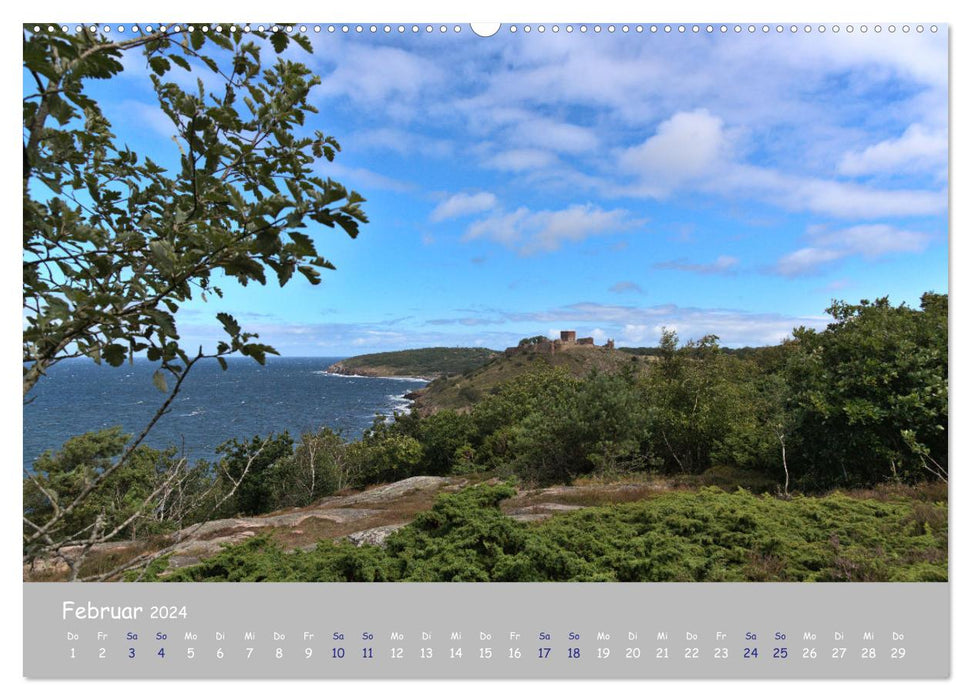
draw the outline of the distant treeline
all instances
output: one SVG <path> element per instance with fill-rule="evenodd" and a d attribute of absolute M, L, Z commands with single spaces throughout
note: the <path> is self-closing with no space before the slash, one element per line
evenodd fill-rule
<path fill-rule="evenodd" d="M 465 412 L 442 410 L 429 416 L 401 415 L 392 420 L 378 420 L 359 441 L 349 442 L 328 429 L 295 438 L 286 433 L 222 444 L 216 463 L 183 464 L 175 448 L 163 452 L 143 446 L 87 501 L 60 521 L 66 533 L 96 526 L 123 539 L 228 515 L 264 513 L 281 508 L 306 505 L 335 492 L 414 476 L 490 472 L 529 484 L 565 483 L 584 475 L 620 476 L 641 473 L 695 476 L 713 472 L 746 475 L 741 484 L 757 491 L 804 492 L 930 480 L 946 482 L 948 470 L 948 296 L 927 292 L 918 309 L 890 305 L 886 298 L 854 305 L 836 302 L 828 311 L 833 320 L 825 330 L 795 329 L 792 339 L 775 346 L 727 352 L 712 335 L 682 344 L 673 332 L 665 332 L 656 358 L 645 373 L 633 359 L 629 368 L 577 377 L 562 369 L 535 363 L 491 391 Z M 41 520 L 49 515 L 48 490 L 69 499 L 123 452 L 127 438 L 114 429 L 72 438 L 58 453 L 47 453 L 35 462 L 34 475 L 24 481 L 24 516 Z M 136 516 L 148 498 L 160 505 Z"/>
<path fill-rule="evenodd" d="M 771 352 L 771 346 L 767 347 L 763 346 L 744 346 L 739 348 L 721 347 L 721 351 L 726 354 L 737 356 L 743 358 L 754 358 L 767 352 Z M 636 356 L 661 357 L 665 354 L 665 348 L 660 346 L 630 347 L 617 347 L 619 351 Z"/>
<path fill-rule="evenodd" d="M 334 366 L 345 373 L 380 374 L 384 376 L 399 376 L 432 377 L 459 374 L 477 368 L 495 356 L 496 352 L 486 348 L 434 347 L 409 350 L 377 353 L 355 356 L 341 361 Z"/>

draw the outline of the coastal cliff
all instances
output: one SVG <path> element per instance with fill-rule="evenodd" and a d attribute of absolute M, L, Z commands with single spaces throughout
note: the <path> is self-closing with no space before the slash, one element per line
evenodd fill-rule
<path fill-rule="evenodd" d="M 375 377 L 411 377 L 429 380 L 451 375 L 460 374 L 477 369 L 498 355 L 495 351 L 484 348 L 458 348 L 436 347 L 360 355 L 344 359 L 329 366 L 326 371 L 336 374 Z"/>

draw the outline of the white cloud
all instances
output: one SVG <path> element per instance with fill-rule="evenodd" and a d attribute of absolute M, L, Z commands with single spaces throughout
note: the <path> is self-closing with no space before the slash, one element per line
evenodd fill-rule
<path fill-rule="evenodd" d="M 841 174 L 853 176 L 877 173 L 924 172 L 939 172 L 946 167 L 948 155 L 948 138 L 945 130 L 932 131 L 919 124 L 911 124 L 900 138 L 883 140 L 860 151 L 853 151 L 845 154 L 839 164 L 838 170 Z"/>
<path fill-rule="evenodd" d="M 932 237 L 925 233 L 903 230 L 884 224 L 855 226 L 831 231 L 823 227 L 812 227 L 806 236 L 813 245 L 792 252 L 779 259 L 774 268 L 775 273 L 783 276 L 794 277 L 821 273 L 827 264 L 852 256 L 860 256 L 870 260 L 896 253 L 919 253 L 926 249 Z"/>
<path fill-rule="evenodd" d="M 513 247 L 520 243 L 523 235 L 521 230 L 524 222 L 529 220 L 532 215 L 526 207 L 521 207 L 515 211 L 497 213 L 485 219 L 474 222 L 467 228 L 462 240 L 466 241 L 484 238 L 498 242 L 508 247 Z"/>
<path fill-rule="evenodd" d="M 336 66 L 329 74 L 322 70 L 322 81 L 317 90 L 320 95 L 345 97 L 354 102 L 371 105 L 384 104 L 388 108 L 399 105 L 401 100 L 412 101 L 427 89 L 443 82 L 445 75 L 440 62 L 436 62 L 402 49 L 385 46 L 368 46 L 344 42 L 341 47 Z"/>
<path fill-rule="evenodd" d="M 740 313 L 728 315 L 721 313 L 709 314 L 697 313 L 683 320 L 673 319 L 668 322 L 653 325 L 629 324 L 625 326 L 616 342 L 619 346 L 657 345 L 665 329 L 676 331 L 682 342 L 703 337 L 710 334 L 718 336 L 720 345 L 731 346 L 756 346 L 776 344 L 791 336 L 794 328 L 803 325 L 821 328 L 825 326 L 824 322 L 813 320 L 808 323 L 785 317 L 761 317 L 757 315 L 750 317 Z"/>
<path fill-rule="evenodd" d="M 883 189 L 857 183 L 789 173 L 776 168 L 747 164 L 736 156 L 738 133 L 725 127 L 724 120 L 702 109 L 691 112 L 679 112 L 660 124 L 655 134 L 640 145 L 621 151 L 617 159 L 621 169 L 632 176 L 632 182 L 616 191 L 632 196 L 662 198 L 676 191 L 712 193 L 735 199 L 742 197 L 755 199 L 792 211 L 805 211 L 844 218 L 865 218 L 938 214 L 946 209 L 947 199 L 944 190 Z M 615 189 L 608 184 L 605 194 Z"/>
<path fill-rule="evenodd" d="M 323 176 L 338 179 L 349 190 L 365 191 L 369 189 L 376 189 L 400 192 L 408 191 L 414 189 L 413 184 L 389 177 L 365 168 L 347 166 L 336 161 L 332 162 L 318 162 L 318 169 Z"/>
<path fill-rule="evenodd" d="M 365 346 L 395 344 L 402 344 L 408 337 L 404 334 L 399 332 L 370 330 L 365 330 L 362 334 L 351 341 L 351 344 L 358 347 Z"/>
<path fill-rule="evenodd" d="M 631 219 L 627 210 L 617 209 L 607 211 L 589 203 L 585 205 L 574 204 L 562 210 L 533 212 L 524 206 L 512 212 L 500 212 L 470 225 L 462 240 L 486 238 L 516 249 L 522 255 L 554 251 L 560 248 L 564 242 L 579 242 L 591 236 L 607 234 L 629 229 L 641 222 Z"/>
<path fill-rule="evenodd" d="M 655 134 L 639 145 L 622 151 L 617 159 L 620 167 L 637 178 L 635 189 L 648 196 L 660 197 L 693 180 L 708 178 L 714 169 L 721 169 L 731 150 L 731 139 L 724 129 L 724 122 L 703 108 L 692 112 L 679 112 L 659 125 Z"/>
<path fill-rule="evenodd" d="M 718 335 L 722 344 L 732 346 L 774 344 L 791 335 L 793 328 L 801 326 L 823 328 L 828 320 L 823 316 L 795 316 L 728 309 L 683 307 L 671 304 L 645 307 L 583 303 L 561 307 L 543 312 L 521 312 L 506 315 L 513 321 L 552 324 L 560 324 L 559 328 L 593 326 L 607 337 L 615 337 L 618 346 L 656 345 L 660 337 L 662 328 L 675 329 L 683 341 L 700 338 L 708 334 Z"/>
<path fill-rule="evenodd" d="M 438 222 L 453 218 L 457 218 L 494 209 L 497 205 L 497 199 L 495 195 L 489 192 L 480 192 L 473 194 L 461 193 L 453 195 L 436 206 L 429 217 L 431 221 Z"/>
<path fill-rule="evenodd" d="M 779 192 L 777 198 L 768 195 L 790 210 L 811 212 L 846 218 L 907 217 L 940 214 L 947 210 L 947 191 L 904 189 L 880 189 L 852 183 L 809 178 L 783 178 L 782 181 L 788 180 L 791 187 L 786 191 Z"/>
<path fill-rule="evenodd" d="M 557 250 L 564 241 L 579 242 L 590 236 L 629 228 L 633 223 L 627 220 L 627 212 L 620 209 L 605 211 L 596 206 L 588 205 L 573 205 L 566 209 L 552 212 L 540 212 L 536 215 L 536 222 L 539 226 L 530 243 L 522 249 L 524 253 Z"/>
<path fill-rule="evenodd" d="M 884 224 L 874 224 L 872 225 L 860 225 L 833 231 L 820 231 L 811 236 L 814 243 L 831 247 L 842 248 L 853 254 L 858 254 L 868 258 L 873 258 L 895 253 L 916 253 L 924 251 L 932 238 L 926 233 L 903 230 Z"/>
<path fill-rule="evenodd" d="M 644 294 L 643 289 L 637 283 L 630 281 L 623 281 L 613 284 L 609 289 L 610 292 L 621 294 L 626 293 L 633 293 Z"/>
<path fill-rule="evenodd" d="M 169 139 L 177 135 L 177 128 L 173 122 L 157 103 L 150 103 L 133 100 L 125 100 L 120 105 L 126 120 L 136 123 L 142 128 L 147 127 L 160 136 Z"/>
<path fill-rule="evenodd" d="M 819 273 L 825 264 L 842 258 L 849 254 L 847 251 L 810 247 L 806 247 L 795 251 L 780 258 L 775 267 L 775 272 L 781 276 L 794 277 Z"/>
<path fill-rule="evenodd" d="M 655 345 L 659 342 L 663 329 L 675 330 L 681 342 L 700 338 L 711 333 L 718 336 L 720 344 L 727 346 L 754 346 L 776 344 L 791 336 L 794 328 L 804 326 L 821 329 L 827 324 L 824 317 L 800 317 L 732 311 L 701 309 L 680 309 L 655 324 L 626 324 L 617 340 L 617 345 Z"/>
<path fill-rule="evenodd" d="M 566 153 L 580 153 L 593 150 L 598 147 L 598 140 L 595 134 L 589 129 L 572 124 L 552 120 L 544 118 L 532 118 L 527 121 L 521 121 L 516 124 L 510 135 L 511 140 L 527 147 L 538 147 Z"/>
<path fill-rule="evenodd" d="M 557 162 L 556 156 L 548 151 L 532 148 L 514 149 L 502 151 L 486 159 L 483 165 L 499 170 L 517 172 L 540 169 L 550 166 Z"/>
<path fill-rule="evenodd" d="M 450 156 L 454 151 L 454 146 L 450 141 L 430 137 L 422 134 L 391 127 L 383 127 L 375 129 L 368 129 L 352 133 L 348 140 L 352 149 L 364 148 L 391 151 L 403 156 L 418 155 L 442 158 Z M 345 145 L 344 138 L 340 142 Z"/>
<path fill-rule="evenodd" d="M 947 205 L 946 190 L 882 189 L 856 183 L 789 174 L 773 168 L 735 163 L 716 173 L 702 185 L 701 189 L 732 197 L 751 197 L 791 211 L 802 211 L 843 218 L 866 218 L 933 215 L 945 212 Z"/>
<path fill-rule="evenodd" d="M 861 34 L 825 35 L 818 41 L 801 42 L 802 49 L 794 47 L 794 60 L 808 60 L 817 66 L 842 69 L 892 71 L 895 75 L 932 86 L 946 86 L 948 77 L 946 67 L 948 59 L 947 42 L 944 37 L 928 33 L 923 34 L 913 33 L 906 35 L 901 34 L 881 36 Z"/>
<path fill-rule="evenodd" d="M 720 36 L 678 52 L 677 37 L 658 37 L 658 42 L 635 42 L 633 36 L 609 42 L 576 42 L 565 36 L 497 37 L 485 55 L 479 46 L 457 42 L 448 45 L 448 69 L 428 49 L 408 44 L 409 50 L 336 38 L 321 49 L 322 93 L 365 106 L 384 126 L 367 135 L 372 145 L 403 153 L 415 153 L 415 141 L 387 126 L 388 120 L 406 119 L 448 135 L 455 143 L 431 145 L 437 158 L 461 147 L 453 135 L 462 134 L 473 144 L 501 144 L 497 150 L 467 148 L 483 167 L 524 175 L 531 189 L 583 191 L 605 196 L 663 197 L 680 192 L 765 203 L 782 209 L 845 218 L 936 215 L 946 210 L 946 192 L 901 186 L 887 189 L 829 177 L 834 172 L 846 177 L 931 171 L 946 162 L 947 42 L 944 35 L 769 35 L 743 42 Z"/>
<path fill-rule="evenodd" d="M 737 269 L 739 262 L 738 258 L 732 256 L 722 255 L 714 261 L 710 263 L 692 263 L 682 260 L 667 261 L 658 263 L 653 266 L 657 269 L 662 269 L 677 270 L 697 273 L 702 274 L 733 274 Z"/>

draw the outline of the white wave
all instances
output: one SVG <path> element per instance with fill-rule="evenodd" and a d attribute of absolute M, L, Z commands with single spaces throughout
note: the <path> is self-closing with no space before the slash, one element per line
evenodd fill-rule
<path fill-rule="evenodd" d="M 418 382 L 427 383 L 432 380 L 427 379 L 429 378 L 415 377 L 391 376 L 376 376 L 336 373 L 322 370 L 312 371 L 315 374 L 327 375 L 337 377 L 350 378 L 379 379 L 399 381 Z"/>
<path fill-rule="evenodd" d="M 392 403 L 378 414 L 390 417 L 392 414 L 409 414 L 413 407 L 414 402 L 412 400 L 405 398 L 404 394 L 388 394 L 385 398 Z"/>

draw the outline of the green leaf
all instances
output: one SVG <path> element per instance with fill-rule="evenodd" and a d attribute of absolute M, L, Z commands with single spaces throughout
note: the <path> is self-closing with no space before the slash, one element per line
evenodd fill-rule
<path fill-rule="evenodd" d="M 287 233 L 293 242 L 297 254 L 303 256 L 310 256 L 315 254 L 316 250 L 313 242 L 311 238 L 305 234 L 297 231 L 288 231 Z"/>
<path fill-rule="evenodd" d="M 308 135 L 300 125 L 312 125 L 317 109 L 308 102 L 308 92 L 320 81 L 307 66 L 289 60 L 262 66 L 267 47 L 279 55 L 293 42 L 311 52 L 310 39 L 286 32 L 283 24 L 272 31 L 224 36 L 200 23 L 188 31 L 154 36 L 133 47 L 92 33 L 24 32 L 24 70 L 59 88 L 45 96 L 46 115 L 41 116 L 39 97 L 26 94 L 22 111 L 25 128 L 41 120 L 40 144 L 25 159 L 23 274 L 25 305 L 38 310 L 24 317 L 24 355 L 37 361 L 52 349 L 62 348 L 53 363 L 75 353 L 112 366 L 142 352 L 169 374 L 175 361 L 191 362 L 176 329 L 175 314 L 189 300 L 223 292 L 212 284 L 225 278 L 244 286 L 254 281 L 265 285 L 269 268 L 283 285 L 298 271 L 316 284 L 325 261 L 306 232 L 314 219 L 356 235 L 355 223 L 366 219 L 343 184 L 318 175 L 318 163 L 340 151 L 336 140 L 318 131 Z M 136 53 L 147 69 L 141 77 L 171 123 L 179 155 L 168 169 L 119 141 L 111 129 L 119 105 L 101 100 L 102 91 L 92 92 L 94 81 L 116 78 Z M 246 353 L 260 361 L 271 351 L 251 340 L 227 313 L 219 318 L 229 336 L 216 343 L 220 354 Z M 177 68 L 187 72 L 206 67 L 216 73 L 194 87 L 183 87 L 163 77 Z M 54 257 L 47 266 L 32 262 Z"/>
<path fill-rule="evenodd" d="M 271 33 L 270 40 L 272 45 L 277 54 L 282 53 L 286 48 L 289 42 L 289 38 L 286 33 L 281 30 Z"/>
<path fill-rule="evenodd" d="M 205 35 L 201 30 L 202 25 L 194 25 L 194 31 L 189 33 L 190 41 L 192 48 L 197 51 L 202 48 L 205 39 Z"/>
<path fill-rule="evenodd" d="M 148 245 L 152 256 L 159 269 L 165 274 L 170 275 L 174 273 L 177 263 L 175 252 L 171 244 L 167 240 L 158 239 L 153 241 Z"/>
<path fill-rule="evenodd" d="M 168 388 L 166 380 L 163 371 L 159 369 L 154 371 L 152 380 L 155 387 L 160 391 L 164 393 L 168 393 Z"/>
<path fill-rule="evenodd" d="M 153 72 L 159 76 L 164 75 L 171 67 L 169 60 L 162 56 L 153 56 L 149 58 L 149 65 Z"/>
<path fill-rule="evenodd" d="M 280 355 L 275 349 L 268 345 L 256 343 L 250 343 L 243 346 L 241 349 L 243 355 L 251 357 L 256 360 L 259 364 L 264 365 L 266 361 L 266 354 Z"/>
<path fill-rule="evenodd" d="M 116 367 L 121 366 L 124 362 L 127 356 L 127 350 L 124 346 L 117 344 L 112 344 L 105 347 L 102 351 L 102 355 L 105 361 L 107 361 L 109 365 Z"/>
<path fill-rule="evenodd" d="M 313 53 L 313 47 L 309 37 L 305 35 L 299 34 L 293 34 L 293 40 L 306 51 L 309 53 Z"/>
<path fill-rule="evenodd" d="M 208 66 L 213 72 L 218 73 L 219 70 L 218 65 L 215 60 L 207 56 L 199 56 L 200 60 Z"/>
<path fill-rule="evenodd" d="M 225 331 L 232 337 L 237 337 L 240 333 L 241 329 L 237 321 L 230 314 L 223 312 L 217 313 L 217 320 L 219 320 Z"/>
<path fill-rule="evenodd" d="M 174 55 L 169 56 L 170 60 L 185 70 L 191 71 L 191 67 L 188 61 L 183 57 L 178 55 Z"/>

